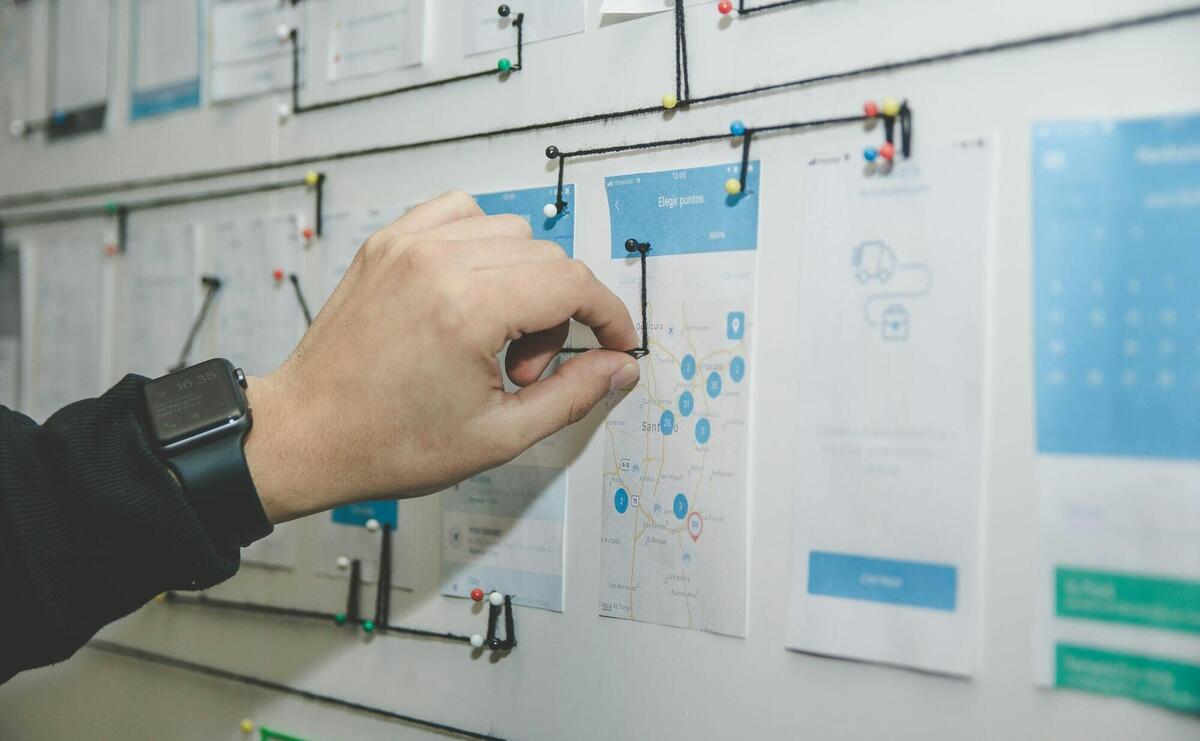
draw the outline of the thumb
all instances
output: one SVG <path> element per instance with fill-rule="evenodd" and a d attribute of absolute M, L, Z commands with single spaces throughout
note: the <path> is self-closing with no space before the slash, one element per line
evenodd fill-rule
<path fill-rule="evenodd" d="M 549 377 L 531 384 L 514 394 L 512 409 L 515 416 L 512 427 L 522 432 L 522 438 L 528 446 L 585 417 L 591 409 L 612 391 L 634 385 L 640 377 L 640 369 L 636 360 L 622 352 L 598 349 L 586 352 L 570 359 Z"/>

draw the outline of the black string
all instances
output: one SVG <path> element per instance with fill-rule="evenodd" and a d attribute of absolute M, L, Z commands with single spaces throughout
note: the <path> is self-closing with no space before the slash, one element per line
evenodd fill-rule
<path fill-rule="evenodd" d="M 79 186 L 54 190 L 29 192 L 0 198 L 0 207 L 10 208 L 44 202 L 76 198 L 116 191 L 126 191 L 199 181 L 405 151 L 413 149 L 568 127 L 658 113 L 662 111 L 662 105 L 655 105 L 519 125 L 450 136 L 264 162 Z M 812 77 L 692 98 L 687 102 L 692 106 L 716 101 L 814 85 L 857 77 L 897 71 L 927 65 L 1093 36 L 1200 16 L 1200 5 L 1149 14 L 1047 34 L 1028 36 L 997 43 L 963 48 L 958 50 Z"/>
<path fill-rule="evenodd" d="M 213 275 L 203 275 L 200 280 L 205 293 L 201 306 L 192 324 L 176 364 L 167 370 L 171 372 L 181 370 L 187 366 L 187 359 L 190 354 L 195 339 L 209 311 L 216 294 L 222 285 L 220 279 Z"/>
<path fill-rule="evenodd" d="M 300 103 L 300 73 L 301 55 L 297 28 L 292 28 L 288 36 L 291 48 L 292 66 L 291 96 L 292 100 L 291 113 L 300 114 L 358 103 L 415 91 L 437 87 L 468 80 L 497 75 L 504 75 L 522 69 L 523 51 L 523 13 L 518 13 L 512 23 L 517 31 L 516 63 L 505 69 L 497 67 L 475 72 L 347 97 L 306 104 Z"/>
<path fill-rule="evenodd" d="M 489 741 L 505 741 L 501 738 L 493 735 L 468 730 L 440 722 L 428 720 L 390 710 L 307 690 L 271 680 L 231 671 L 103 640 L 93 639 L 86 645 L 91 648 L 127 658 L 143 661 L 298 697 L 312 701 L 360 712 L 389 720 L 420 727 L 451 736 Z"/>
<path fill-rule="evenodd" d="M 392 526 L 386 522 L 381 529 L 381 544 L 378 568 L 375 616 L 375 626 L 382 632 L 387 632 L 387 622 L 390 616 L 391 574 L 391 566 Z"/>
<path fill-rule="evenodd" d="M 302 311 L 307 326 L 311 326 L 313 319 L 299 283 L 299 276 L 295 273 L 290 273 L 289 279 L 294 288 L 295 295 Z"/>
<path fill-rule="evenodd" d="M 345 615 L 345 620 L 353 624 L 361 624 L 360 602 L 361 580 L 361 563 L 360 559 L 354 559 L 351 564 L 350 578 L 348 583 L 347 604 Z"/>
<path fill-rule="evenodd" d="M 316 620 L 360 626 L 366 621 L 358 615 L 351 616 L 350 612 L 339 614 L 322 611 L 269 605 L 250 602 L 226 600 L 203 595 L 192 596 L 175 592 L 167 592 L 164 599 L 169 603 L 216 609 L 228 610 L 281 617 Z M 417 637 L 466 643 L 470 643 L 470 636 L 409 627 L 390 623 L 386 625 L 387 632 Z"/>
<path fill-rule="evenodd" d="M 737 10 L 739 15 L 748 15 L 764 11 L 768 11 L 794 5 L 812 4 L 823 0 L 781 0 L 758 6 L 746 7 L 745 0 L 739 0 Z"/>
<path fill-rule="evenodd" d="M 514 621 L 512 611 L 512 595 L 503 595 L 503 606 L 492 604 L 489 599 L 487 636 L 484 643 L 490 648 L 499 651 L 508 651 L 515 647 L 516 641 Z M 505 636 L 502 640 L 497 634 L 497 622 L 502 611 L 505 622 Z"/>
<path fill-rule="evenodd" d="M 742 152 L 741 165 L 739 177 L 740 188 L 739 193 L 744 193 L 746 188 L 746 182 L 748 170 L 750 150 L 753 133 L 753 131 L 748 129 L 743 132 Z"/>
<path fill-rule="evenodd" d="M 309 186 L 308 178 L 250 185 L 183 195 L 177 195 L 118 204 L 112 203 L 90 206 L 74 207 L 16 214 L 2 217 L 6 227 L 60 223 L 64 221 L 111 216 L 115 216 L 117 223 L 117 250 L 124 253 L 127 239 L 127 218 L 133 212 L 157 209 L 213 200 L 219 200 L 301 187 L 313 187 L 315 196 L 316 222 L 316 234 L 321 235 L 323 227 L 320 211 L 323 195 L 324 173 L 318 173 L 314 186 Z"/>
<path fill-rule="evenodd" d="M 686 106 L 690 101 L 690 89 L 688 69 L 688 59 L 686 39 L 686 26 L 684 4 L 685 0 L 675 0 L 676 74 L 676 95 L 677 105 Z"/>
<path fill-rule="evenodd" d="M 652 245 L 631 238 L 626 241 L 625 245 L 628 252 L 637 252 L 640 260 L 641 275 L 640 304 L 642 321 L 641 346 L 624 352 L 634 358 L 641 358 L 649 354 L 647 311 L 647 270 L 646 259 Z M 565 347 L 559 350 L 559 354 L 578 354 L 601 348 L 575 347 Z"/>

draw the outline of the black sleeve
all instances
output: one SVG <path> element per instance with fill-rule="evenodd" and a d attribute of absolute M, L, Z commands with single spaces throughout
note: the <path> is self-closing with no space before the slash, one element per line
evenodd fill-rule
<path fill-rule="evenodd" d="M 129 375 L 99 398 L 70 404 L 39 426 L 28 418 L 0 405 L 0 683 L 21 670 L 67 659 L 102 626 L 133 611 L 163 590 L 207 588 L 232 576 L 239 567 L 239 550 L 216 546 L 210 540 L 173 476 L 152 450 L 138 417 L 140 392 L 147 379 Z"/>

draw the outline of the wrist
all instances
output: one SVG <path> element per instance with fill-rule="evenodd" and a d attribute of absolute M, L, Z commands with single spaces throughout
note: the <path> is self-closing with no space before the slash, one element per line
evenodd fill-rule
<path fill-rule="evenodd" d="M 287 382 L 276 373 L 268 376 L 247 378 L 246 394 L 253 418 L 253 424 L 245 440 L 244 451 L 249 469 L 264 510 L 273 525 L 288 521 L 322 509 L 322 503 L 314 500 L 314 474 L 315 454 L 304 441 L 304 424 L 298 412 L 303 406 L 292 401 L 295 395 L 289 392 Z"/>

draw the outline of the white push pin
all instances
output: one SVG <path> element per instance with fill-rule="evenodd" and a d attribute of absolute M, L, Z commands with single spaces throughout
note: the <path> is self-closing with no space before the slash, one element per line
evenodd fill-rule
<path fill-rule="evenodd" d="M 276 30 L 277 35 L 280 41 L 285 41 L 289 39 L 293 30 L 288 24 L 280 24 Z"/>
<path fill-rule="evenodd" d="M 380 524 L 378 520 L 374 518 L 370 518 L 365 524 L 367 530 L 372 533 L 377 532 L 380 528 Z"/>
<path fill-rule="evenodd" d="M 553 218 L 558 215 L 558 206 L 554 203 L 547 203 L 543 208 L 543 213 L 546 218 Z"/>
<path fill-rule="evenodd" d="M 286 121 L 292 115 L 292 108 L 286 103 L 280 103 L 277 108 L 277 117 L 280 122 Z"/>
<path fill-rule="evenodd" d="M 13 119 L 9 125 L 9 131 L 12 136 L 17 138 L 22 137 L 27 133 L 28 127 L 23 119 Z"/>
<path fill-rule="evenodd" d="M 471 646 L 475 648 L 479 648 L 483 647 L 484 643 L 484 637 L 480 634 L 473 634 L 470 638 L 470 642 Z"/>
<path fill-rule="evenodd" d="M 498 606 L 502 605 L 504 601 L 504 597 L 501 593 L 497 591 L 492 591 L 489 596 L 489 600 L 490 604 L 494 606 Z"/>
<path fill-rule="evenodd" d="M 336 561 L 336 565 L 339 570 L 345 570 L 349 568 L 351 564 L 351 561 L 348 556 L 342 555 L 337 557 Z"/>

